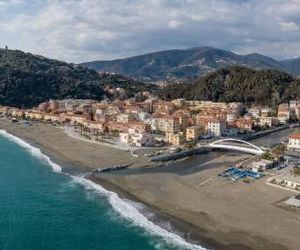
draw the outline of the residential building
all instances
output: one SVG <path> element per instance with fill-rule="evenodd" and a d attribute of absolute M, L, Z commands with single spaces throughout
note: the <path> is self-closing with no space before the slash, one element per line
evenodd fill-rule
<path fill-rule="evenodd" d="M 216 119 L 211 119 L 208 121 L 207 128 L 207 132 L 212 135 L 218 137 L 223 136 L 221 135 L 225 134 L 226 129 L 226 125 L 224 121 Z"/>
<path fill-rule="evenodd" d="M 160 134 L 172 133 L 176 133 L 180 131 L 180 122 L 179 118 L 171 115 L 166 116 L 152 117 L 154 118 L 150 119 L 151 126 L 151 130 L 155 133 Z"/>
<path fill-rule="evenodd" d="M 127 123 L 135 120 L 135 116 L 131 113 L 124 113 L 117 115 L 117 122 L 122 123 Z"/>
<path fill-rule="evenodd" d="M 265 107 L 261 109 L 260 114 L 261 112 L 261 117 L 268 117 L 272 115 L 272 109 L 268 107 Z"/>
<path fill-rule="evenodd" d="M 248 113 L 252 115 L 253 118 L 259 118 L 260 116 L 260 109 L 257 107 L 253 107 L 249 109 L 248 112 Z"/>
<path fill-rule="evenodd" d="M 59 101 L 57 100 L 51 100 L 47 103 L 49 104 L 49 108 L 51 111 L 55 111 L 58 110 L 60 105 L 59 106 Z"/>
<path fill-rule="evenodd" d="M 135 129 L 140 131 L 142 133 L 150 133 L 151 131 L 151 125 L 143 122 L 141 121 L 132 121 L 126 124 L 125 125 L 129 128 Z"/>
<path fill-rule="evenodd" d="M 179 98 L 172 101 L 172 104 L 173 102 L 175 106 L 179 108 L 181 108 L 185 105 L 186 99 L 182 98 Z"/>
<path fill-rule="evenodd" d="M 176 109 L 176 107 L 174 103 L 170 102 L 158 102 L 153 105 L 153 109 L 155 113 L 169 115 L 173 113 Z"/>
<path fill-rule="evenodd" d="M 38 111 L 34 110 L 29 110 L 31 111 L 25 111 L 25 117 L 26 119 L 39 120 L 45 119 L 45 115 L 42 113 Z"/>
<path fill-rule="evenodd" d="M 167 142 L 173 145 L 178 145 L 176 146 L 182 145 L 185 141 L 186 137 L 185 139 L 185 134 L 182 132 L 175 133 L 169 132 L 166 134 L 166 138 Z"/>
<path fill-rule="evenodd" d="M 294 133 L 296 134 L 292 134 L 289 138 L 289 141 L 287 147 L 287 148 L 291 150 L 295 150 L 300 151 L 300 133 Z"/>
<path fill-rule="evenodd" d="M 253 129 L 253 122 L 252 118 L 240 118 L 236 119 L 234 123 L 237 128 L 240 129 L 240 132 L 251 132 Z"/>
<path fill-rule="evenodd" d="M 119 134 L 120 138 L 120 141 L 129 145 L 139 147 L 154 146 L 156 142 L 154 136 L 150 134 L 142 133 L 139 130 L 135 129 L 128 129 L 128 132 L 123 132 Z"/>
<path fill-rule="evenodd" d="M 192 126 L 187 128 L 186 131 L 186 140 L 189 141 L 198 140 L 202 134 L 204 134 L 205 131 L 204 127 L 197 125 L 199 126 Z"/>
<path fill-rule="evenodd" d="M 54 122 L 60 122 L 60 116 L 57 114 L 45 114 L 43 118 L 45 121 Z"/>
<path fill-rule="evenodd" d="M 277 126 L 279 122 L 277 118 L 275 117 L 259 117 L 259 120 L 258 125 L 261 127 L 266 127 L 264 126 L 270 127 Z"/>
<path fill-rule="evenodd" d="M 284 104 L 280 104 L 278 107 L 278 109 L 277 116 L 279 121 L 284 124 L 287 123 L 288 119 L 289 121 L 291 117 L 291 114 L 289 104 L 285 103 Z"/>

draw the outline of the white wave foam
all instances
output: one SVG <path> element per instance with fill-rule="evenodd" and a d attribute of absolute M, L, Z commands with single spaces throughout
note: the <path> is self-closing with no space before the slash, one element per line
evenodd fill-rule
<path fill-rule="evenodd" d="M 85 176 L 73 176 L 66 173 L 62 173 L 70 177 L 77 183 L 83 186 L 87 189 L 92 190 L 101 195 L 105 196 L 113 209 L 115 211 L 124 218 L 136 225 L 144 229 L 152 235 L 161 237 L 167 243 L 181 247 L 183 249 L 189 249 L 206 250 L 202 247 L 188 242 L 185 239 L 178 235 L 168 231 L 155 224 L 151 221 L 139 211 L 137 207 L 132 204 L 124 199 L 121 199 L 116 193 L 106 190 L 101 186 L 83 177 Z M 0 134 L 4 136 L 22 147 L 27 149 L 32 155 L 44 161 L 49 164 L 52 168 L 54 172 L 61 173 L 62 170 L 61 166 L 55 163 L 46 155 L 41 152 L 41 150 L 31 145 L 23 140 L 0 129 Z"/>
<path fill-rule="evenodd" d="M 32 155 L 44 161 L 49 165 L 51 166 L 54 172 L 56 172 L 60 173 L 62 170 L 61 166 L 60 166 L 52 161 L 51 160 L 48 156 L 42 153 L 40 149 L 35 147 L 31 145 L 25 141 L 11 134 L 7 133 L 7 131 L 3 130 L 0 129 L 0 134 L 4 136 L 10 140 L 16 143 L 20 146 L 24 148 L 29 151 Z"/>
<path fill-rule="evenodd" d="M 101 186 L 91 181 L 84 178 L 75 176 L 71 176 L 75 182 L 79 183 L 84 186 L 88 189 L 91 189 L 106 197 L 114 210 L 123 217 L 132 222 L 136 225 L 145 229 L 151 234 L 157 236 L 161 237 L 168 243 L 174 244 L 184 249 L 195 249 L 204 250 L 205 248 L 188 242 L 184 239 L 178 235 L 168 231 L 162 228 L 155 224 L 146 217 L 134 206 L 125 200 L 120 198 L 116 193 L 109 191 L 105 189 Z"/>

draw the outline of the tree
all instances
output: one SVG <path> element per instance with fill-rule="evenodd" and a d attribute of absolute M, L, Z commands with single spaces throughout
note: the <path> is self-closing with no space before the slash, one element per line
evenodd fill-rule
<path fill-rule="evenodd" d="M 277 159 L 282 155 L 284 154 L 286 148 L 284 144 L 278 144 L 280 145 L 276 145 L 272 150 L 273 155 L 275 155 Z"/>
<path fill-rule="evenodd" d="M 273 160 L 273 157 L 270 151 L 267 151 L 261 155 L 261 159 L 268 160 Z"/>

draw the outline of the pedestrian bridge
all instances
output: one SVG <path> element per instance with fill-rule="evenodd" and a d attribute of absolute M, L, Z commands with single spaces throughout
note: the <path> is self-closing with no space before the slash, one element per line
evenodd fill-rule
<path fill-rule="evenodd" d="M 207 146 L 210 148 L 225 149 L 243 152 L 256 155 L 262 155 L 265 151 L 263 150 L 259 147 L 253 144 L 243 140 L 231 138 L 224 138 L 226 139 L 221 139 L 211 143 Z"/>

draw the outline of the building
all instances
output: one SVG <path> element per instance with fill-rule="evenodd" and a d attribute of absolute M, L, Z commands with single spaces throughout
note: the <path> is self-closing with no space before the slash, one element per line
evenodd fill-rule
<path fill-rule="evenodd" d="M 266 182 L 269 184 L 283 188 L 288 189 L 290 189 L 294 191 L 300 192 L 300 176 L 294 175 L 290 173 L 287 173 L 283 175 L 274 176 L 276 177 L 272 177 Z"/>
<path fill-rule="evenodd" d="M 226 121 L 229 122 L 233 122 L 238 118 L 238 114 L 234 112 L 230 112 L 228 113 L 227 113 L 226 117 Z"/>
<path fill-rule="evenodd" d="M 288 119 L 289 121 L 291 117 L 291 114 L 289 104 L 283 103 L 285 104 L 280 104 L 278 107 L 278 111 L 277 116 L 279 121 L 284 124 L 287 123 Z"/>
<path fill-rule="evenodd" d="M 31 110 L 33 111 L 25 111 L 25 118 L 31 120 L 40 120 L 45 119 L 45 118 L 44 114 L 38 111 L 37 111 Z"/>
<path fill-rule="evenodd" d="M 198 140 L 201 136 L 205 132 L 204 127 L 200 126 L 191 126 L 186 129 L 186 140 L 189 141 Z"/>
<path fill-rule="evenodd" d="M 268 107 L 264 107 L 266 108 L 262 108 L 260 112 L 261 112 L 261 116 L 264 117 L 268 117 L 272 115 L 272 109 Z"/>
<path fill-rule="evenodd" d="M 49 106 L 48 106 L 51 111 L 55 111 L 58 110 L 60 105 L 59 106 L 59 101 L 55 100 L 51 100 L 48 102 Z"/>
<path fill-rule="evenodd" d="M 123 123 L 113 122 L 115 121 L 111 121 L 107 123 L 107 126 L 108 132 L 113 133 L 120 133 L 122 132 L 127 133 L 128 131 L 128 125 Z"/>
<path fill-rule="evenodd" d="M 128 132 L 126 133 L 123 132 L 119 134 L 120 140 L 122 142 L 126 144 L 138 147 L 141 147 L 154 146 L 156 142 L 154 136 L 150 134 L 142 133 L 139 130 L 135 129 L 128 129 Z"/>
<path fill-rule="evenodd" d="M 291 100 L 290 103 L 290 110 L 295 110 L 296 108 L 300 103 L 300 101 L 298 100 Z"/>
<path fill-rule="evenodd" d="M 123 113 L 125 114 L 121 114 L 117 115 L 117 122 L 122 123 L 127 123 L 135 120 L 135 116 L 131 113 Z"/>
<path fill-rule="evenodd" d="M 219 137 L 226 133 L 226 125 L 224 121 L 216 119 L 211 119 L 208 121 L 207 128 L 207 133 L 208 133 L 214 136 Z"/>
<path fill-rule="evenodd" d="M 83 123 L 84 126 L 89 129 L 95 133 L 104 133 L 106 130 L 106 125 L 104 123 L 100 123 L 92 121 L 87 121 Z"/>
<path fill-rule="evenodd" d="M 249 109 L 248 112 L 253 118 L 259 118 L 260 116 L 260 109 L 257 107 L 253 107 Z"/>
<path fill-rule="evenodd" d="M 251 165 L 252 170 L 256 172 L 262 171 L 266 171 L 265 170 L 273 167 L 274 166 L 274 162 L 269 160 L 261 159 L 261 160 L 253 162 Z"/>
<path fill-rule="evenodd" d="M 275 117 L 259 117 L 259 120 L 258 125 L 261 127 L 266 127 L 264 126 L 270 127 L 277 126 L 279 122 L 277 118 Z"/>
<path fill-rule="evenodd" d="M 60 122 L 60 116 L 57 114 L 45 114 L 44 116 L 44 120 L 46 121 L 53 122 Z"/>
<path fill-rule="evenodd" d="M 240 118 L 236 119 L 234 123 L 237 128 L 240 129 L 241 132 L 251 132 L 253 129 L 253 122 L 252 118 Z"/>
<path fill-rule="evenodd" d="M 170 132 L 166 134 L 166 139 L 169 144 L 180 146 L 181 145 L 184 143 L 185 143 L 185 138 L 186 140 L 185 134 L 182 132 L 174 133 L 170 133 Z"/>
<path fill-rule="evenodd" d="M 0 114 L 3 115 L 7 115 L 8 111 L 9 111 L 9 107 L 5 106 L 0 106 Z"/>
<path fill-rule="evenodd" d="M 293 134 L 289 137 L 289 141 L 287 147 L 290 150 L 295 150 L 300 151 L 300 133 L 296 133 L 298 134 Z"/>
<path fill-rule="evenodd" d="M 180 131 L 180 119 L 177 117 L 171 115 L 167 115 L 165 116 L 161 116 L 150 119 L 151 129 L 154 133 L 158 134 L 162 134 L 166 135 L 166 133 L 176 133 Z"/>
<path fill-rule="evenodd" d="M 49 108 L 49 103 L 47 102 L 42 102 L 44 103 L 40 103 L 38 106 L 38 110 L 40 111 L 44 111 L 44 112 L 48 110 Z"/>
<path fill-rule="evenodd" d="M 172 114 L 176 109 L 176 107 L 174 103 L 170 102 L 158 102 L 153 105 L 154 112 L 157 113 L 168 115 Z"/>
<path fill-rule="evenodd" d="M 130 122 L 124 125 L 126 125 L 130 130 L 130 128 L 135 129 L 141 132 L 142 133 L 150 133 L 151 131 L 151 125 L 148 124 L 141 121 L 134 121 Z"/>
<path fill-rule="evenodd" d="M 182 98 L 177 98 L 179 99 L 174 99 L 172 102 L 176 107 L 181 108 L 185 105 L 186 99 Z"/>

